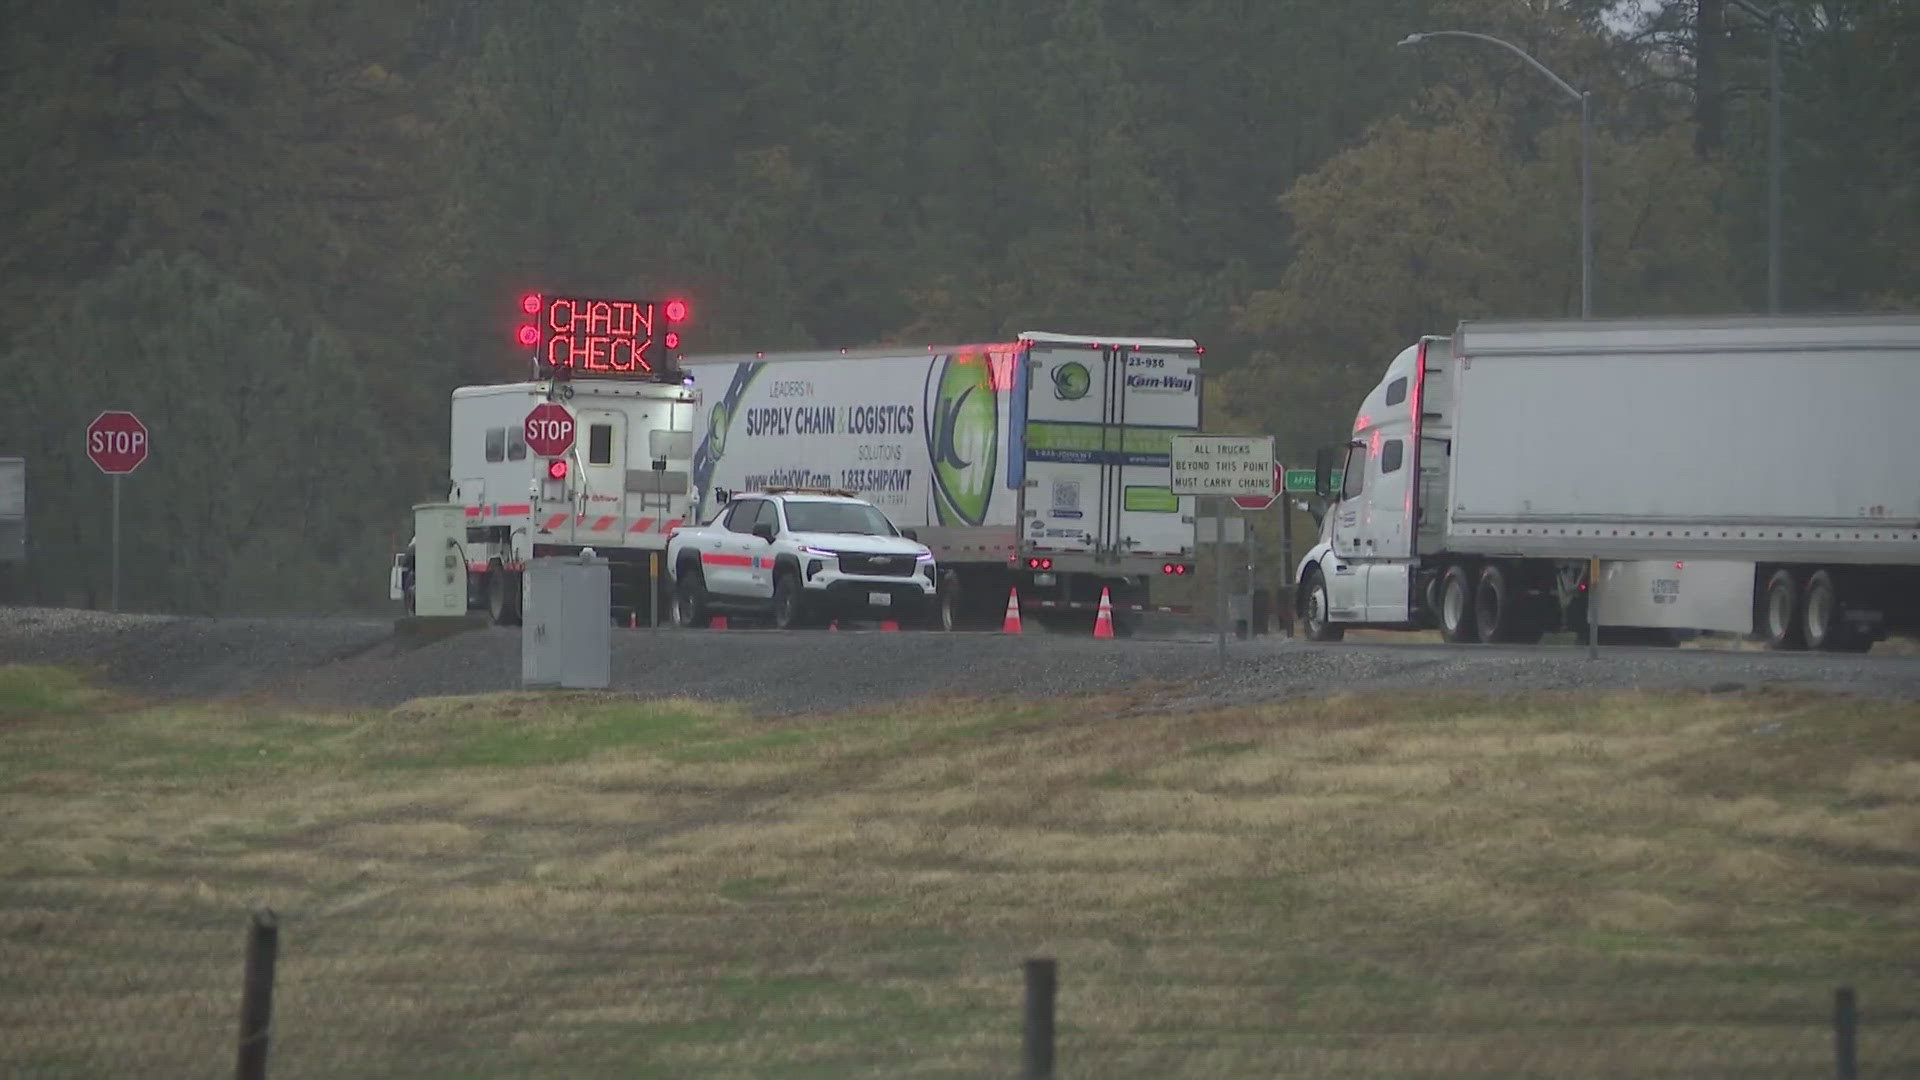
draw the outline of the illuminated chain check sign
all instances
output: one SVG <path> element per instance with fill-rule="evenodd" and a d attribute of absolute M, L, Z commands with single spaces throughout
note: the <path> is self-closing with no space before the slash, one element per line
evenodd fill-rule
<path fill-rule="evenodd" d="M 650 301 L 610 300 L 570 297 L 551 297 L 546 299 L 540 322 L 542 336 L 540 356 L 543 363 L 555 372 L 610 375 L 643 375 L 652 373 L 656 305 Z"/>

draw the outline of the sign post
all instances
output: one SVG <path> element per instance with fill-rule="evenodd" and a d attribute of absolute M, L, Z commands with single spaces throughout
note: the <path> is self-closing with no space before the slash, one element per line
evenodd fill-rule
<path fill-rule="evenodd" d="M 148 429 L 132 412 L 109 409 L 99 414 L 86 430 L 86 450 L 89 458 L 101 471 L 112 477 L 111 546 L 111 575 L 110 610 L 118 612 L 120 591 L 120 535 L 121 477 L 139 467 L 148 456 L 150 441 Z"/>
<path fill-rule="evenodd" d="M 1218 657 L 1224 667 L 1226 657 L 1227 604 L 1225 582 L 1228 551 L 1225 526 L 1227 501 L 1243 497 L 1271 501 L 1275 472 L 1272 436 L 1197 435 L 1172 437 L 1169 463 L 1171 491 L 1176 495 L 1212 496 L 1216 526 L 1214 541 L 1216 596 L 1216 633 Z"/>

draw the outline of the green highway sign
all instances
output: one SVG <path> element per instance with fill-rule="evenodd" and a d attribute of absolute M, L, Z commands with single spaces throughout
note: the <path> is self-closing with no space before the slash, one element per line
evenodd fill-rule
<path fill-rule="evenodd" d="M 1315 490 L 1315 470 L 1310 468 L 1298 469 L 1290 468 L 1285 471 L 1284 485 L 1287 492 L 1312 494 Z M 1337 492 L 1342 485 L 1344 476 L 1343 470 L 1336 469 L 1331 472 L 1331 485 Z"/>

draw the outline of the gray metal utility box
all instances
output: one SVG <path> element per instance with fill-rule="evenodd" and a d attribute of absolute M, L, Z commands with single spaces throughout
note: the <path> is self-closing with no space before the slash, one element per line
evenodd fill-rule
<path fill-rule="evenodd" d="M 611 619 L 609 615 L 611 578 L 609 561 L 592 555 L 590 549 L 577 555 L 540 557 L 527 561 L 525 569 L 521 634 L 522 686 L 528 688 L 606 689 L 610 684 Z"/>

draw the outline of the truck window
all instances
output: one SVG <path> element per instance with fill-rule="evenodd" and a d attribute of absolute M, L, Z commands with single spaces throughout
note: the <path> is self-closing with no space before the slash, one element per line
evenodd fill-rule
<path fill-rule="evenodd" d="M 507 427 L 507 439 L 506 456 L 508 460 L 517 461 L 525 459 L 527 455 L 524 427 L 519 425 Z"/>
<path fill-rule="evenodd" d="M 594 424 L 589 426 L 588 434 L 589 442 L 588 463 L 604 465 L 611 463 L 612 426 L 608 424 Z"/>
<path fill-rule="evenodd" d="M 1403 440 L 1395 439 L 1386 441 L 1382 449 L 1380 472 L 1384 475 L 1392 473 L 1401 468 L 1403 461 Z"/>
<path fill-rule="evenodd" d="M 724 527 L 729 531 L 740 533 L 750 533 L 753 522 L 756 520 L 761 506 L 766 500 L 760 499 L 742 499 L 733 502 L 727 515 Z"/>
<path fill-rule="evenodd" d="M 780 530 L 779 515 L 777 508 L 772 500 L 763 500 L 759 513 L 754 520 L 754 525 L 766 525 L 771 527 L 777 534 Z"/>
<path fill-rule="evenodd" d="M 1402 376 L 1388 384 L 1384 403 L 1389 406 L 1396 405 L 1404 402 L 1407 396 L 1408 384 L 1408 377 Z M 1383 469 L 1383 471 L 1392 471 Z"/>
<path fill-rule="evenodd" d="M 489 462 L 498 462 L 504 460 L 504 455 L 506 439 L 506 429 L 502 427 L 494 427 L 485 430 L 485 460 Z"/>
<path fill-rule="evenodd" d="M 1341 495 L 1342 501 L 1360 496 L 1364 488 L 1364 480 L 1368 456 L 1365 446 L 1357 446 L 1350 449 L 1344 471 L 1344 477 Z"/>

